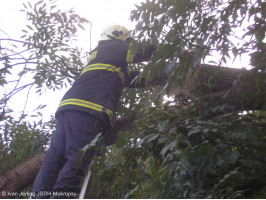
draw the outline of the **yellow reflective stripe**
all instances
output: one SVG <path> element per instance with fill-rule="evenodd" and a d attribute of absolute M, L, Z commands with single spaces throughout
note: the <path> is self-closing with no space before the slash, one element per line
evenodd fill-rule
<path fill-rule="evenodd" d="M 111 124 L 112 128 L 114 126 L 115 120 L 113 114 L 113 112 L 111 110 L 107 109 L 106 110 L 107 115 L 108 114 Z"/>
<path fill-rule="evenodd" d="M 59 105 L 59 108 L 65 105 L 75 105 L 85 107 L 101 112 L 103 112 L 104 108 L 104 107 L 98 104 L 97 104 L 87 101 L 79 99 L 67 99 L 62 101 L 61 101 Z M 115 121 L 113 113 L 110 109 L 106 109 L 105 112 L 109 117 L 110 122 L 112 127 L 114 126 Z"/>
<path fill-rule="evenodd" d="M 86 66 L 83 70 L 81 74 L 82 74 L 88 71 L 98 69 L 104 69 L 109 70 L 114 72 L 115 71 L 119 71 L 120 73 L 122 72 L 117 69 L 120 69 L 115 67 L 115 66 L 109 64 L 97 63 L 98 64 L 94 64 Z"/>
<path fill-rule="evenodd" d="M 72 104 L 73 105 L 77 105 L 93 109 L 98 111 L 102 111 L 103 110 L 103 106 L 90 102 L 78 99 L 67 99 L 65 100 L 60 102 L 59 107 L 66 105 Z"/>
<path fill-rule="evenodd" d="M 117 72 L 119 76 L 122 80 L 123 84 L 124 82 L 124 75 L 121 71 L 121 68 L 118 68 L 112 65 L 100 63 L 95 64 L 89 65 L 88 66 L 84 68 L 81 74 L 81 75 L 86 72 L 88 71 L 95 70 L 107 70 L 113 72 Z"/>
<path fill-rule="evenodd" d="M 129 46 L 127 54 L 126 62 L 129 63 L 133 63 L 133 61 L 134 55 L 133 55 L 131 50 L 130 49 L 132 44 L 132 42 Z"/>

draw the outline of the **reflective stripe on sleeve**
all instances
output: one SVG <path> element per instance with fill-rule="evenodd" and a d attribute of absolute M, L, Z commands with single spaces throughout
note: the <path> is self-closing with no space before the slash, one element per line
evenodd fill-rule
<path fill-rule="evenodd" d="M 81 74 L 81 75 L 88 71 L 95 70 L 107 70 L 113 72 L 117 72 L 123 83 L 124 83 L 125 78 L 123 73 L 121 72 L 121 68 L 118 68 L 114 66 L 109 64 L 98 63 L 96 64 L 88 65 L 88 66 L 84 68 Z"/>
<path fill-rule="evenodd" d="M 65 105 L 75 105 L 84 107 L 88 108 L 101 112 L 105 111 L 105 112 L 109 117 L 110 122 L 112 127 L 114 126 L 115 121 L 113 113 L 110 109 L 105 108 L 102 106 L 98 104 L 97 104 L 87 101 L 79 99 L 68 99 L 61 101 L 59 105 L 59 108 Z"/>
<path fill-rule="evenodd" d="M 113 128 L 115 123 L 115 119 L 112 111 L 108 109 L 107 108 L 105 112 L 108 114 L 109 118 L 112 128 Z"/>

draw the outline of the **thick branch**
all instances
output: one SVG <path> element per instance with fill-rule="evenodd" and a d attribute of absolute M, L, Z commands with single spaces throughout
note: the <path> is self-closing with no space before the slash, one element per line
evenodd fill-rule
<path fill-rule="evenodd" d="M 191 72 L 187 75 L 185 83 L 181 86 L 179 85 L 172 88 L 170 92 L 169 96 L 173 96 L 186 95 L 192 92 L 198 100 L 210 101 L 213 104 L 220 102 L 227 103 L 236 106 L 237 109 L 261 109 L 265 106 L 262 102 L 258 102 L 258 98 L 262 99 L 266 99 L 265 94 L 263 94 L 263 90 L 265 90 L 266 85 L 264 80 L 266 80 L 266 74 L 250 70 L 214 66 L 210 65 L 202 64 L 200 67 Z M 161 87 L 155 90 L 156 93 L 160 93 Z M 257 96 L 257 92 L 261 90 L 260 97 Z"/>
<path fill-rule="evenodd" d="M 19 192 L 29 185 L 33 182 L 40 168 L 42 162 L 44 158 L 44 153 L 41 153 L 18 166 L 11 170 L 6 173 L 0 180 L 0 198 L 14 198 L 16 197 L 9 194 L 12 192 Z"/>
<path fill-rule="evenodd" d="M 266 94 L 265 90 L 266 86 L 265 78 L 265 74 L 253 72 L 246 72 L 242 74 L 243 80 L 236 81 L 236 80 L 233 81 L 235 84 L 229 88 L 221 91 L 215 92 L 199 97 L 199 101 L 207 101 L 213 105 L 220 103 L 227 103 L 234 106 L 237 110 L 258 110 L 265 109 L 265 104 Z"/>

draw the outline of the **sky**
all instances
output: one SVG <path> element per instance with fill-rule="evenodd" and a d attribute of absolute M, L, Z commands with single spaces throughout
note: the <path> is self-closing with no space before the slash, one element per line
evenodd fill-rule
<path fill-rule="evenodd" d="M 69 10 L 73 7 L 78 15 L 87 19 L 92 22 L 92 48 L 96 46 L 100 35 L 101 31 L 106 25 L 114 23 L 123 25 L 129 29 L 133 29 L 136 24 L 129 20 L 131 10 L 135 9 L 134 4 L 139 4 L 142 0 L 112 0 L 114 1 L 106 0 L 57 0 L 57 4 L 59 9 L 64 10 Z M 25 13 L 20 11 L 23 7 L 23 2 L 27 5 L 28 0 L 0 0 L 0 29 L 8 34 L 12 38 L 17 38 L 22 35 L 21 31 L 24 27 L 27 22 Z M 79 44 L 85 49 L 90 47 L 89 42 L 89 25 L 87 25 L 86 30 L 80 33 Z M 40 0 L 29 0 L 32 4 L 37 2 Z M 4 32 L 0 32 L 0 36 L 2 36 Z"/>
<path fill-rule="evenodd" d="M 100 34 L 103 27 L 109 24 L 114 23 L 123 25 L 129 29 L 133 29 L 135 24 L 129 20 L 130 12 L 132 10 L 135 8 L 134 4 L 138 4 L 141 0 L 112 0 L 114 1 L 106 0 L 94 0 L 96 1 L 88 0 L 58 0 L 58 2 L 63 9 L 70 9 L 72 5 L 78 14 L 86 18 L 92 22 L 92 47 L 96 45 Z M 81 37 L 84 38 L 86 37 Z"/>
<path fill-rule="evenodd" d="M 135 9 L 134 4 L 139 4 L 142 0 L 112 0 L 114 1 L 106 0 L 57 0 L 58 8 L 62 10 L 69 10 L 73 8 L 79 16 L 83 17 L 92 22 L 92 48 L 96 47 L 101 31 L 106 25 L 114 23 L 123 25 L 129 29 L 133 29 L 135 25 L 129 19 L 131 10 Z M 4 0 L 0 0 L 0 37 L 4 37 L 7 33 L 9 37 L 18 39 L 23 33 L 20 31 L 24 28 L 27 21 L 25 13 L 20 11 L 23 7 L 23 2 L 27 5 L 28 0 Z M 56 91 L 56 93 L 49 91 L 41 98 L 33 94 L 30 97 L 26 109 L 31 113 L 32 108 L 36 108 L 39 104 L 48 104 L 44 111 L 47 114 L 43 117 L 49 120 L 50 115 L 55 113 L 58 105 L 66 90 Z M 83 49 L 88 50 L 90 49 L 89 24 L 85 29 L 85 31 L 79 32 L 78 43 Z M 17 95 L 15 100 L 12 103 L 16 110 L 23 110 L 24 102 L 19 100 L 21 96 Z M 40 0 L 29 0 L 33 4 Z"/>

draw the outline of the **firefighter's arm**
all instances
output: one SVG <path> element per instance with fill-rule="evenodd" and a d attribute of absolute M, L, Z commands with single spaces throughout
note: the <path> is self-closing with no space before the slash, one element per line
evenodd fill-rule
<path fill-rule="evenodd" d="M 156 49 L 156 47 L 152 45 L 148 45 L 144 48 L 139 44 L 134 41 L 130 43 L 127 53 L 127 57 L 126 59 L 127 63 L 137 63 L 142 62 L 149 61 L 153 53 Z"/>
<path fill-rule="evenodd" d="M 146 77 L 147 78 L 141 76 L 141 72 L 137 71 L 129 71 L 128 73 L 128 77 L 125 83 L 126 88 L 127 87 L 136 88 L 143 88 L 149 86 L 154 86 L 163 85 L 168 79 L 168 75 L 166 74 L 161 74 L 160 77 L 157 77 L 152 80 Z M 137 63 L 142 62 L 149 61 L 152 55 L 156 49 L 156 47 L 150 43 L 143 49 L 136 41 L 131 41 L 131 42 L 128 49 L 127 56 L 127 62 L 130 63 Z"/>

